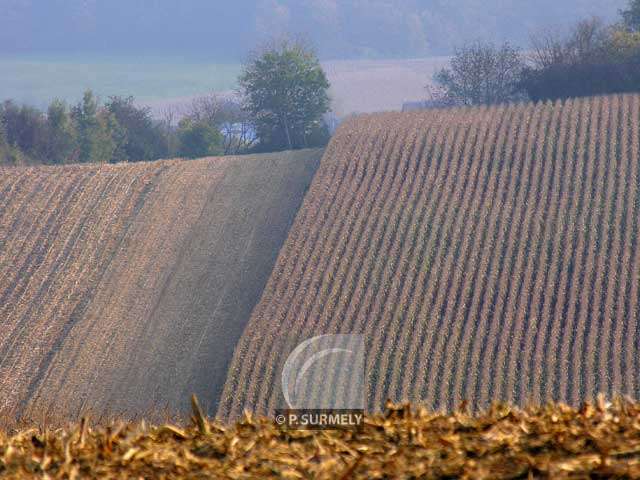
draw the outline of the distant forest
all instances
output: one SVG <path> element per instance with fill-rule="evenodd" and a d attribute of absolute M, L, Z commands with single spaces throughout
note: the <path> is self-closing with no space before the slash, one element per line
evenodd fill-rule
<path fill-rule="evenodd" d="M 102 54 L 145 53 L 163 55 L 176 52 L 218 60 L 239 61 L 255 45 L 275 34 L 301 35 L 317 46 L 322 58 L 407 57 L 451 53 L 454 46 L 473 40 L 505 40 L 524 47 L 530 34 L 548 27 L 560 28 L 572 24 L 576 18 L 600 16 L 606 21 L 613 19 L 626 1 L 620 0 L 417 0 L 240 0 L 233 1 L 187 0 L 177 2 L 173 0 L 0 0 L 0 54 L 97 52 Z"/>

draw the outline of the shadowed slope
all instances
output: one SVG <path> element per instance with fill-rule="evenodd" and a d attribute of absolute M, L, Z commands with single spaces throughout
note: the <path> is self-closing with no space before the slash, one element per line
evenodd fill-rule
<path fill-rule="evenodd" d="M 33 416 L 74 417 L 80 412 L 141 414 L 154 409 L 182 410 L 192 392 L 214 409 L 234 346 L 264 286 L 281 245 L 313 175 L 321 154 L 320 150 L 270 155 L 115 165 L 0 170 L 0 319 L 0 410 Z"/>
<path fill-rule="evenodd" d="M 363 116 L 343 125 L 332 140 L 265 289 L 233 357 L 218 414 L 221 419 L 236 419 L 246 408 L 263 414 L 283 405 L 280 381 L 282 366 L 295 343 L 325 333 L 363 333 L 366 340 L 367 407 L 380 410 L 386 399 L 420 402 L 431 408 L 450 408 L 467 398 L 477 409 L 496 399 L 523 403 L 554 399 L 576 404 L 600 392 L 640 394 L 640 343 L 638 317 L 640 312 L 638 226 L 640 213 L 639 148 L 640 96 L 626 96 L 577 100 L 554 104 L 523 105 Z M 314 399 L 348 386 L 337 372 L 327 371 L 321 384 L 306 387 Z"/>

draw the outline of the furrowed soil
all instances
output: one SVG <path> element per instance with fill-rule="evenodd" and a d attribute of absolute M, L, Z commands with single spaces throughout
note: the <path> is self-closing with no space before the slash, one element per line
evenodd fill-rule
<path fill-rule="evenodd" d="M 11 418 L 25 417 L 37 420 L 75 418 L 89 411 L 96 417 L 121 414 L 128 418 L 145 414 L 184 411 L 190 394 L 196 392 L 205 407 L 214 413 L 233 350 L 260 295 L 323 152 L 311 150 L 294 153 L 131 164 L 0 169 L 0 412 Z"/>
<path fill-rule="evenodd" d="M 485 408 L 494 400 L 523 405 L 559 400 L 576 406 L 600 393 L 640 395 L 640 251 L 638 244 L 640 209 L 640 96 L 631 95 L 570 100 L 565 102 L 366 115 L 345 122 L 333 137 L 260 300 L 236 349 L 218 411 L 220 420 L 237 420 L 245 410 L 270 415 L 275 408 L 285 407 L 279 375 L 294 345 L 320 334 L 361 333 L 365 340 L 366 408 L 381 412 L 386 400 L 416 402 L 432 409 L 452 409 L 467 399 L 474 410 Z M 342 373 L 326 370 L 321 382 L 304 387 L 319 402 L 351 385 Z"/>

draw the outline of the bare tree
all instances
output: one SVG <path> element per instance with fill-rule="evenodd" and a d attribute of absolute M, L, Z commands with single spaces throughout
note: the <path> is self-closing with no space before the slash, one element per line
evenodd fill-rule
<path fill-rule="evenodd" d="M 219 126 L 221 122 L 220 116 L 225 100 L 221 95 L 214 93 L 208 95 L 195 98 L 186 109 L 185 116 L 191 119 L 192 121 L 205 123 L 214 126 Z"/>
<path fill-rule="evenodd" d="M 450 68 L 442 70 L 434 75 L 436 88 L 432 90 L 432 96 L 444 104 L 469 105 L 494 104 L 520 100 L 522 96 L 518 89 L 519 78 L 525 64 L 519 51 L 506 42 L 500 48 L 491 43 L 475 42 L 456 50 L 455 54 L 452 59 Z"/>
<path fill-rule="evenodd" d="M 174 124 L 178 112 L 176 107 L 172 105 L 167 105 L 161 109 L 159 113 L 160 119 L 163 125 L 167 128 L 173 128 Z"/>
<path fill-rule="evenodd" d="M 535 69 L 543 69 L 560 65 L 575 65 L 589 63 L 595 63 L 602 60 L 606 60 L 610 41 L 610 29 L 597 17 L 579 22 L 567 35 L 551 32 L 546 32 L 535 35 L 531 39 L 531 53 L 529 58 Z"/>
<path fill-rule="evenodd" d="M 565 62 L 568 56 L 563 39 L 556 33 L 546 31 L 531 37 L 531 51 L 529 55 L 529 60 L 534 67 L 539 69 L 546 68 L 550 66 Z"/>
<path fill-rule="evenodd" d="M 256 142 L 255 131 L 249 115 L 242 107 L 238 100 L 232 97 L 213 93 L 206 96 L 195 98 L 185 110 L 184 117 L 196 123 L 203 123 L 213 127 L 220 131 L 223 137 L 224 155 L 234 155 L 247 152 Z"/>
<path fill-rule="evenodd" d="M 161 123 L 164 128 L 167 145 L 167 150 L 171 156 L 176 152 L 177 148 L 174 127 L 179 115 L 178 108 L 174 105 L 168 104 L 160 110 L 160 119 Z"/>
<path fill-rule="evenodd" d="M 228 100 L 224 105 L 221 114 L 222 122 L 221 129 L 224 139 L 224 144 L 225 154 L 234 155 L 247 152 L 257 141 L 255 133 L 255 129 L 251 121 L 250 115 L 242 107 L 239 103 L 233 100 Z"/>

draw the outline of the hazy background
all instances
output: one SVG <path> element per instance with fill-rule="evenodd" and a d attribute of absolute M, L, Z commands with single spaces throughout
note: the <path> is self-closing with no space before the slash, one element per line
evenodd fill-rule
<path fill-rule="evenodd" d="M 285 34 L 304 37 L 315 45 L 333 84 L 334 107 L 341 113 L 397 108 L 402 101 L 419 99 L 434 69 L 442 65 L 442 59 L 430 57 L 450 54 L 454 46 L 475 39 L 507 40 L 525 47 L 530 34 L 545 28 L 561 28 L 593 14 L 612 21 L 626 0 L 241 0 L 231 1 L 209 0 L 0 0 L 0 99 L 12 98 L 42 106 L 54 97 L 76 101 L 84 88 L 93 88 L 99 96 L 133 94 L 139 101 L 156 107 L 168 102 L 178 103 L 199 94 L 233 89 L 240 64 L 250 50 L 271 37 Z M 406 63 L 401 59 L 422 59 Z"/>
<path fill-rule="evenodd" d="M 596 14 L 610 20 L 625 2 L 620 0 L 279 0 L 0 0 L 0 53 L 52 53 L 93 52 L 107 54 L 127 54 L 133 52 L 186 55 L 224 62 L 239 61 L 247 51 L 264 38 L 279 33 L 303 33 L 314 42 L 323 58 L 410 57 L 449 53 L 453 44 L 478 37 L 512 40 L 517 43 L 525 42 L 530 31 L 546 25 L 573 22 L 577 18 Z"/>

